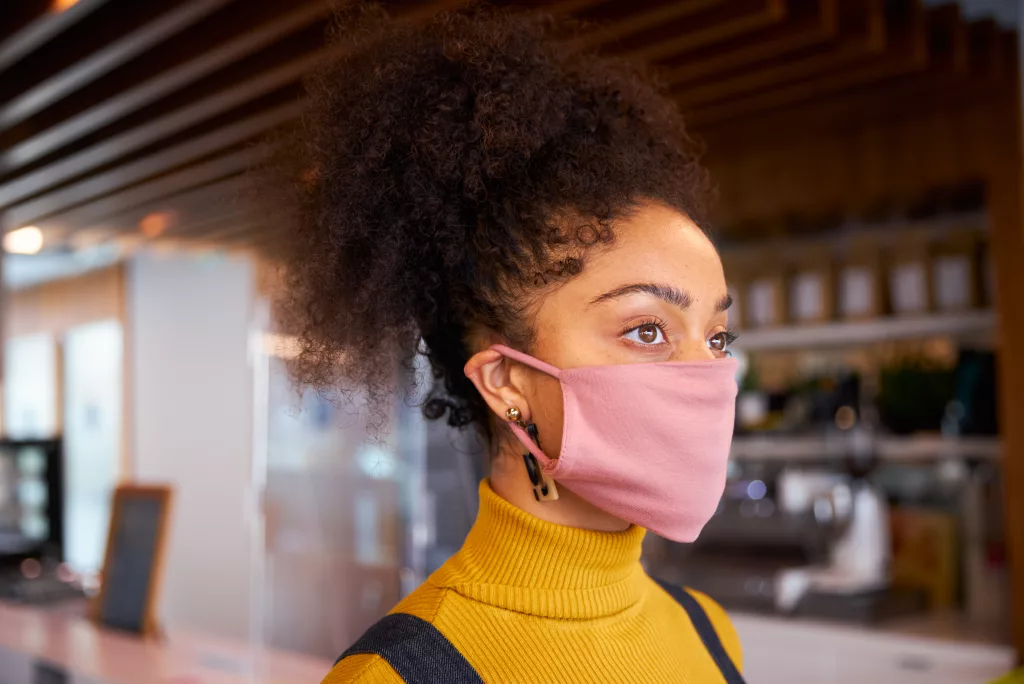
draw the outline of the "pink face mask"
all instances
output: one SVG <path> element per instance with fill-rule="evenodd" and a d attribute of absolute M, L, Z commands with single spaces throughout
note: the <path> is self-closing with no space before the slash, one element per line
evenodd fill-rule
<path fill-rule="evenodd" d="M 716 510 L 725 485 L 727 464 L 733 430 L 737 363 L 733 358 L 701 362 L 668 362 L 584 367 L 562 370 L 500 344 L 491 348 L 506 357 L 557 378 L 561 382 L 564 416 L 561 452 L 556 460 L 548 457 L 516 422 L 508 425 L 540 463 L 543 473 L 594 505 L 615 516 L 675 541 L 692 542 Z"/>

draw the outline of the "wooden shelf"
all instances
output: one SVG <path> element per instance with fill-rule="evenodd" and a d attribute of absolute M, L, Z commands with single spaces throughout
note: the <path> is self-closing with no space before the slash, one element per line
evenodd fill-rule
<path fill-rule="evenodd" d="M 923 462 L 950 459 L 971 458 L 997 461 L 1001 456 L 1001 444 L 997 438 L 989 437 L 945 438 L 938 436 L 913 436 L 909 437 L 879 437 L 873 443 L 873 451 L 883 460 L 891 462 Z M 842 436 L 834 438 L 818 437 L 763 436 L 740 436 L 733 440 L 731 458 L 742 461 L 813 461 L 843 458 L 853 452 L 851 443 Z"/>
<path fill-rule="evenodd" d="M 956 336 L 980 333 L 992 333 L 995 329 L 995 315 L 990 309 L 955 313 L 914 316 L 889 317 L 859 322 L 843 322 L 815 325 L 803 325 L 764 329 L 741 330 L 735 348 L 745 351 L 854 346 L 890 340 L 919 338 L 935 336 Z"/>

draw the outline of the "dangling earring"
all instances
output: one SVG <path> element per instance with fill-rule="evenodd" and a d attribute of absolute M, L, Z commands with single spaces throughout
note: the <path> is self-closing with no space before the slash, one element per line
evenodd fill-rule
<path fill-rule="evenodd" d="M 555 482 L 544 473 L 537 459 L 531 452 L 528 451 L 522 455 L 533 489 L 535 500 L 544 502 L 557 500 L 559 496 Z M 507 409 L 506 418 L 510 423 L 515 423 L 526 432 L 532 441 L 540 448 L 538 430 L 534 423 L 525 424 L 522 418 L 522 413 L 518 407 L 512 406 Z"/>

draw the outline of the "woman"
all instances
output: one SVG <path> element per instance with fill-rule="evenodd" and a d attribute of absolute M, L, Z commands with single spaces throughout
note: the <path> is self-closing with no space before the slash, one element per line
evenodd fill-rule
<path fill-rule="evenodd" d="M 342 23 L 346 56 L 315 79 L 301 140 L 291 148 L 302 164 L 285 311 L 303 343 L 294 370 L 299 381 L 327 390 L 361 388 L 379 408 L 389 402 L 394 364 L 425 353 L 437 382 L 424 408 L 428 417 L 481 430 L 491 448 L 490 477 L 480 485 L 480 514 L 462 549 L 341 658 L 325 682 L 736 682 L 741 648 L 724 611 L 706 596 L 663 587 L 646 575 L 639 561 L 646 528 L 677 541 L 692 541 L 714 511 L 723 489 L 733 418 L 735 361 L 729 360 L 728 297 L 720 259 L 705 233 L 707 181 L 677 108 L 633 65 L 579 51 L 563 25 L 541 18 L 477 10 L 438 16 L 425 27 L 389 22 L 372 12 Z"/>

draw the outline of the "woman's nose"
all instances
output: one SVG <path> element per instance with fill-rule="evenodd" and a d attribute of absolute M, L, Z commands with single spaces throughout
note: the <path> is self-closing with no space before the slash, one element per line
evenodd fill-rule
<path fill-rule="evenodd" d="M 689 337 L 677 344 L 672 357 L 671 361 L 688 362 L 703 361 L 712 360 L 716 358 L 714 353 L 703 338 L 695 339 Z"/>

